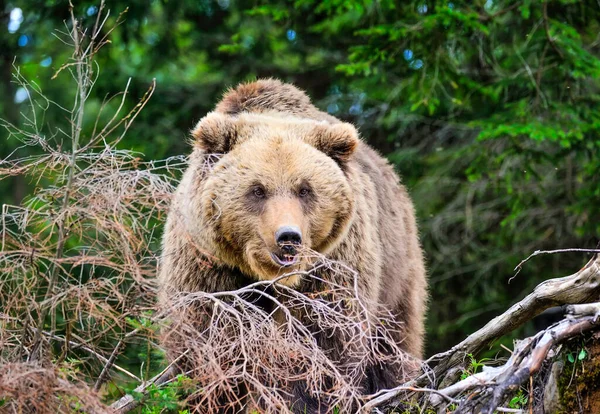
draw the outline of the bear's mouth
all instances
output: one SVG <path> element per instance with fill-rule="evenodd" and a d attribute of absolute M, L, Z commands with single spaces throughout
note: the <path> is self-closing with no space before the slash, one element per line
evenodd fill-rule
<path fill-rule="evenodd" d="M 285 252 L 282 252 L 278 253 L 271 253 L 271 256 L 274 262 L 280 266 L 285 267 L 289 267 L 295 265 L 299 260 L 298 256 L 294 253 L 294 254 L 287 253 Z"/>

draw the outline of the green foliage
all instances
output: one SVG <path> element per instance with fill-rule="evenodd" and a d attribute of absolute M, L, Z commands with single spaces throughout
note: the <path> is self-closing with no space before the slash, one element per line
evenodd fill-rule
<path fill-rule="evenodd" d="M 428 414 L 436 414 L 435 410 L 431 408 L 423 408 L 419 406 L 416 404 L 407 404 L 408 406 L 412 405 L 413 406 L 401 412 L 401 414 L 410 414 L 417 413 Z M 447 412 L 451 412 L 455 410 L 456 408 L 451 406 L 447 407 Z M 393 412 L 389 414 L 398 414 L 396 413 L 398 412 L 394 411 Z"/>
<path fill-rule="evenodd" d="M 158 332 L 159 327 L 155 320 L 151 319 L 154 314 L 154 311 L 150 310 L 142 313 L 136 317 L 127 317 L 126 320 L 133 328 L 140 330 L 149 330 L 153 332 Z"/>
<path fill-rule="evenodd" d="M 148 387 L 143 393 L 134 391 L 130 391 L 132 396 L 141 403 L 141 414 L 159 414 L 166 413 L 189 414 L 188 409 L 182 409 L 185 405 L 182 401 L 182 396 L 195 389 L 195 382 L 189 378 L 183 375 L 178 375 L 175 381 L 163 386 L 159 387 L 153 384 Z"/>
<path fill-rule="evenodd" d="M 490 360 L 485 358 L 478 360 L 471 354 L 466 355 L 470 361 L 469 366 L 462 372 L 461 376 L 461 380 L 465 379 L 468 377 L 481 371 L 485 365 L 486 361 Z"/>
<path fill-rule="evenodd" d="M 528 396 L 524 393 L 522 389 L 519 389 L 518 393 L 512 397 L 509 401 L 508 407 L 510 408 L 517 409 L 523 409 L 527 407 L 528 400 Z"/>
<path fill-rule="evenodd" d="M 584 346 L 581 349 L 576 352 L 570 352 L 566 353 L 566 357 L 568 362 L 572 364 L 573 364 L 577 361 L 584 361 L 588 354 Z"/>
<path fill-rule="evenodd" d="M 54 362 L 58 368 L 58 372 L 65 378 L 71 380 L 76 380 L 79 376 L 81 370 L 80 368 L 83 363 L 81 360 L 71 357 L 66 357 L 64 361 L 60 362 L 61 361 L 54 361 Z"/>

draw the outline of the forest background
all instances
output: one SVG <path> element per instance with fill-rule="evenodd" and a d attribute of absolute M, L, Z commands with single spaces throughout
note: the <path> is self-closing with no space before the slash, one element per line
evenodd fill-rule
<path fill-rule="evenodd" d="M 318 107 L 359 127 L 363 138 L 387 157 L 401 175 L 415 203 L 428 265 L 431 294 L 427 325 L 427 355 L 446 350 L 524 296 L 543 280 L 572 273 L 588 260 L 575 253 L 536 257 L 509 283 L 516 265 L 536 249 L 595 248 L 600 228 L 600 161 L 600 3 L 596 1 L 380 1 L 298 0 L 294 2 L 217 0 L 161 1 L 106 1 L 110 42 L 97 53 L 98 75 L 86 104 L 88 113 L 97 112 L 106 98 L 128 88 L 125 110 L 133 109 L 155 80 L 155 91 L 117 147 L 134 151 L 142 161 L 158 160 L 189 153 L 188 130 L 212 108 L 226 88 L 255 78 L 276 77 L 305 89 Z M 16 72 L 40 87 L 48 99 L 60 102 L 76 94 L 69 76 L 52 77 L 74 52 L 53 34 L 70 23 L 68 2 L 47 0 L 0 1 L 0 118 L 15 126 L 23 125 L 30 92 L 12 76 Z M 0 181 L 0 203 L 15 205 L 31 197 L 40 183 L 32 177 L 13 175 Z M 34 156 L 39 149 L 25 145 L 8 132 L 0 138 L 0 158 Z M 94 2 L 75 2 L 74 13 L 84 25 L 92 25 L 100 10 Z M 119 361 L 125 367 L 136 367 L 145 351 L 132 344 Z M 42 132 L 68 123 L 61 112 L 46 112 Z M 150 250 L 159 252 L 160 221 L 150 239 Z M 512 334 L 521 337 L 538 331 L 533 322 Z M 93 117 L 83 123 L 82 136 L 91 135 L 95 125 Z M 47 138 L 60 146 L 61 137 Z M 513 335 L 500 341 L 510 345 Z"/>

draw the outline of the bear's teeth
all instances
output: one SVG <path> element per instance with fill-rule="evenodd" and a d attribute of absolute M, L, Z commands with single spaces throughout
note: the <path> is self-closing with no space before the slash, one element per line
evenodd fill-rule
<path fill-rule="evenodd" d="M 297 262 L 297 258 L 295 255 L 291 255 L 283 253 L 279 254 L 272 253 L 272 256 L 275 262 L 282 266 L 290 266 L 296 263 Z"/>

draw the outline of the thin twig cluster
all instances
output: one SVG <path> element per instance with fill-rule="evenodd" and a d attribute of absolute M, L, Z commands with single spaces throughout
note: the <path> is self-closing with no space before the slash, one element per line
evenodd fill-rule
<path fill-rule="evenodd" d="M 40 412 L 69 412 L 81 402 L 85 408 L 97 391 L 116 374 L 138 382 L 141 376 L 122 367 L 117 361 L 128 342 L 133 341 L 135 334 L 150 335 L 129 323 L 153 308 L 155 295 L 154 279 L 157 263 L 156 231 L 164 217 L 174 187 L 175 177 L 184 167 L 185 159 L 175 158 L 150 163 L 141 161 L 139 155 L 117 147 L 152 94 L 155 84 L 150 85 L 147 93 L 127 111 L 129 83 L 124 92 L 104 100 L 99 111 L 90 112 L 88 101 L 99 72 L 95 59 L 113 29 L 105 26 L 109 15 L 102 3 L 92 28 L 84 28 L 71 10 L 71 19 L 57 36 L 74 51 L 70 60 L 58 69 L 55 75 L 71 76 L 74 85 L 70 103 L 52 101 L 46 97 L 39 86 L 29 81 L 15 68 L 14 82 L 27 90 L 29 99 L 19 125 L 0 120 L 0 124 L 8 133 L 8 139 L 19 140 L 22 146 L 0 163 L 0 180 L 22 174 L 35 191 L 19 205 L 3 204 L 0 214 L 0 396 L 4 408 L 17 410 L 33 405 Z M 44 121 L 46 113 L 57 113 L 66 119 L 65 124 L 50 128 Z M 47 398 L 39 398 L 26 391 L 35 385 Z M 19 156 L 21 147 L 27 147 L 28 156 Z M 79 386 L 84 379 L 90 388 Z M 63 403 L 70 394 L 74 401 Z M 92 132 L 84 125 L 94 125 Z"/>
<path fill-rule="evenodd" d="M 273 281 L 259 281 L 238 290 L 212 293 L 199 292 L 183 294 L 172 298 L 172 307 L 169 311 L 170 324 L 164 328 L 164 341 L 173 356 L 186 355 L 184 363 L 179 364 L 186 374 L 198 381 L 198 390 L 190 395 L 188 400 L 199 412 L 216 412 L 226 409 L 236 412 L 243 407 L 255 408 L 261 412 L 280 412 L 303 411 L 302 407 L 292 406 L 301 402 L 291 402 L 291 390 L 302 388 L 308 396 L 316 399 L 331 411 L 354 412 L 363 404 L 364 391 L 362 381 L 367 372 L 374 367 L 397 372 L 398 381 L 410 373 L 397 371 L 409 366 L 409 358 L 400 348 L 397 340 L 400 328 L 391 314 L 376 310 L 376 305 L 367 303 L 358 294 L 356 287 L 356 273 L 345 266 L 310 252 L 313 257 L 318 256 L 318 264 L 308 272 L 302 272 L 302 277 L 313 280 L 323 288 L 317 291 L 305 293 Z M 321 346 L 326 340 L 339 341 L 333 349 L 328 351 Z M 331 277 L 325 280 L 318 275 L 325 270 Z"/>

